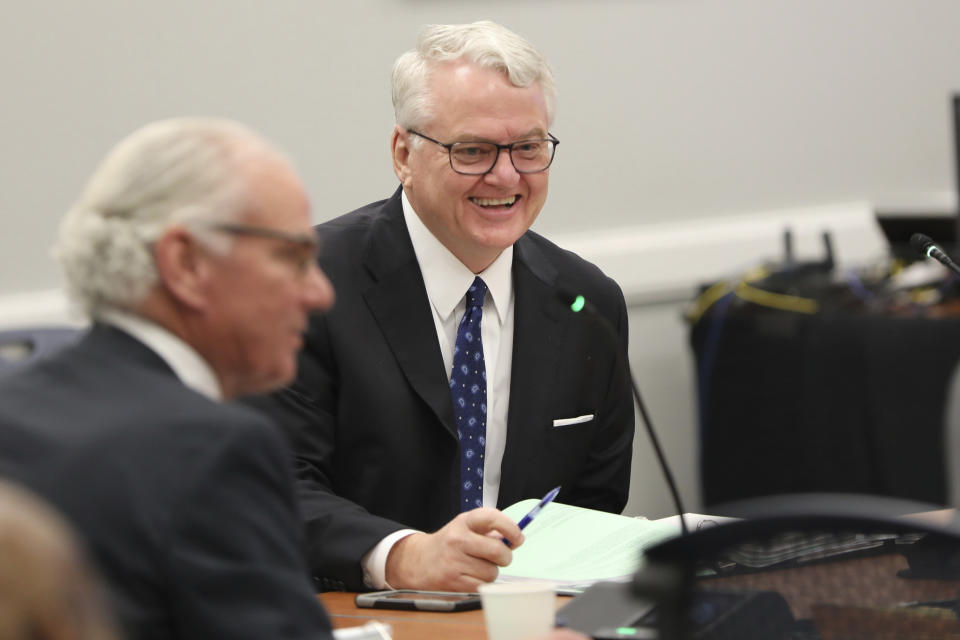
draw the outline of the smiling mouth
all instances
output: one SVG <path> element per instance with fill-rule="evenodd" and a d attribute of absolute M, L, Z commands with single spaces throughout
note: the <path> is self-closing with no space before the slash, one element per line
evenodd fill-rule
<path fill-rule="evenodd" d="M 470 197 L 469 200 L 475 204 L 484 208 L 503 207 L 510 208 L 519 201 L 520 198 L 517 194 L 512 196 L 503 198 L 488 198 Z"/>

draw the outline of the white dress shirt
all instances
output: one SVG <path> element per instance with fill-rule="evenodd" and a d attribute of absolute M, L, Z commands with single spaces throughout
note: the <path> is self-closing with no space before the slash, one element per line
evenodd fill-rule
<path fill-rule="evenodd" d="M 153 351 L 166 362 L 184 385 L 218 402 L 223 400 L 222 389 L 210 365 L 190 346 L 180 338 L 159 325 L 139 316 L 111 308 L 98 314 L 98 320 L 116 327 L 131 335 Z"/>
<path fill-rule="evenodd" d="M 408 201 L 406 194 L 401 193 L 404 217 L 426 289 L 448 380 L 452 371 L 453 354 L 458 326 L 466 308 L 466 293 L 477 275 L 487 284 L 488 293 L 484 301 L 481 325 L 481 333 L 487 382 L 487 410 L 483 492 L 483 506 L 496 507 L 501 474 L 500 468 L 505 447 L 512 361 L 514 326 L 514 295 L 512 275 L 513 246 L 506 248 L 489 267 L 476 275 L 457 258 L 427 229 Z M 385 563 L 390 550 L 397 541 L 416 531 L 403 529 L 386 537 L 362 558 L 365 581 L 373 588 L 390 588 L 385 579 Z"/>

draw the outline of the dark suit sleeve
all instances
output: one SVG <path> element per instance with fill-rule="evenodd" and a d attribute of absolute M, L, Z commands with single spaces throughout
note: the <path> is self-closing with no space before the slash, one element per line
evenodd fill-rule
<path fill-rule="evenodd" d="M 604 328 L 597 319 L 593 319 L 595 327 L 594 338 L 598 343 L 616 344 L 616 352 L 610 359 L 605 395 L 597 412 L 598 425 L 585 466 L 564 498 L 566 502 L 588 508 L 617 513 L 622 511 L 628 499 L 635 417 L 633 400 L 627 364 L 628 344 L 628 324 L 625 300 L 619 287 L 612 280 L 608 280 L 614 295 L 608 295 L 609 302 L 597 310 L 611 323 Z M 609 328 L 613 329 L 615 336 L 609 335 Z"/>
<path fill-rule="evenodd" d="M 370 588 L 363 581 L 361 558 L 386 536 L 405 527 L 400 523 L 374 515 L 356 503 L 337 494 L 335 462 L 337 390 L 335 359 L 330 352 L 325 317 L 317 316 L 311 322 L 304 347 L 299 355 L 298 376 L 293 384 L 270 395 L 247 398 L 243 402 L 264 412 L 279 424 L 288 437 L 295 454 L 294 465 L 297 493 L 306 528 L 308 560 L 318 591 L 343 590 L 360 591 Z"/>
<path fill-rule="evenodd" d="M 248 417 L 245 423 L 228 425 L 219 441 L 209 443 L 210 451 L 185 468 L 175 469 L 183 489 L 172 507 L 168 541 L 167 582 L 179 585 L 170 604 L 182 626 L 176 637 L 203 640 L 218 638 L 261 640 L 265 638 L 301 639 L 332 638 L 329 620 L 315 596 L 306 572 L 300 541 L 301 524 L 295 507 L 286 449 L 280 437 L 265 424 Z"/>

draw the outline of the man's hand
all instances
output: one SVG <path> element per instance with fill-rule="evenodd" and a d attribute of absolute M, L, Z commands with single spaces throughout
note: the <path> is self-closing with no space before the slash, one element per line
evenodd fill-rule
<path fill-rule="evenodd" d="M 386 581 L 392 588 L 399 588 L 475 592 L 478 584 L 495 580 L 500 566 L 507 566 L 512 560 L 511 548 L 517 548 L 523 541 L 523 536 L 516 523 L 496 509 L 478 508 L 460 514 L 435 533 L 416 533 L 403 538 L 391 549 L 386 562 Z M 502 538 L 506 538 L 512 546 L 505 545 Z"/>

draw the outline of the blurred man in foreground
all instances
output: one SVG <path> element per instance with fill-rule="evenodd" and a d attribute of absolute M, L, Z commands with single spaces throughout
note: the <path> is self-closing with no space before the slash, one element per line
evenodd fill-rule
<path fill-rule="evenodd" d="M 299 520 L 292 491 L 288 450 L 273 424 L 248 409 L 224 401 L 241 394 L 267 391 L 292 379 L 309 312 L 332 305 L 333 288 L 315 263 L 316 244 L 307 197 L 291 164 L 267 142 L 239 124 L 219 120 L 181 119 L 152 123 L 131 135 L 112 150 L 64 221 L 57 249 L 70 291 L 88 312 L 93 326 L 76 345 L 0 380 L 0 475 L 15 477 L 60 508 L 81 534 L 107 584 L 127 639 L 330 638 L 330 624 L 313 592 L 303 562 Z"/>

